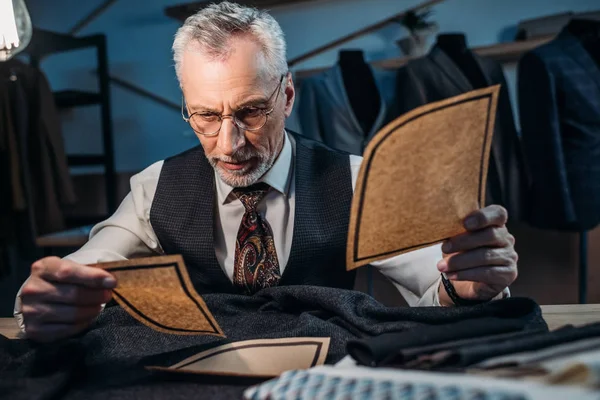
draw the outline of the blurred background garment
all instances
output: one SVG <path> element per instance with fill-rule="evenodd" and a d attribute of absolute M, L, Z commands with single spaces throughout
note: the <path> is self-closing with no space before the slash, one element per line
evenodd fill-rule
<path fill-rule="evenodd" d="M 9 226 L 24 212 L 29 213 L 35 223 L 37 235 L 62 230 L 65 226 L 63 207 L 74 204 L 76 198 L 66 158 L 58 114 L 53 95 L 45 76 L 41 71 L 18 60 L 14 59 L 0 63 L 0 163 L 1 189 L 0 202 L 3 206 L 10 205 L 2 208 L 2 227 Z M 3 229 L 4 235 L 15 231 Z"/>
<path fill-rule="evenodd" d="M 395 115 L 393 111 L 395 72 L 375 68 L 365 62 L 361 51 L 340 51 L 338 61 L 335 65 L 319 74 L 307 78 L 300 83 L 298 109 L 301 135 L 322 142 L 329 147 L 355 155 L 361 155 L 371 138 L 387 123 L 394 119 Z"/>
<path fill-rule="evenodd" d="M 600 223 L 600 21 L 582 20 L 572 20 L 554 40 L 524 55 L 519 64 L 519 107 L 525 155 L 533 179 L 531 194 L 532 208 L 527 221 L 538 228 L 579 231 L 592 229 Z"/>

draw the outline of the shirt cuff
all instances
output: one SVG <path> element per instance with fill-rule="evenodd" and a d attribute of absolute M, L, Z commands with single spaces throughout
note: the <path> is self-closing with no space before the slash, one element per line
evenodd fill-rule
<path fill-rule="evenodd" d="M 438 289 L 441 283 L 441 275 L 425 292 L 417 302 L 414 306 L 418 307 L 435 306 L 441 306 Z"/>
<path fill-rule="evenodd" d="M 498 300 L 511 297 L 511 295 L 509 287 L 506 287 L 503 291 L 498 294 L 498 295 L 491 299 L 491 301 Z"/>
<path fill-rule="evenodd" d="M 24 320 L 22 312 L 22 305 L 21 294 L 23 286 L 28 282 L 29 278 L 27 278 L 18 291 L 15 300 L 13 315 L 21 332 L 24 333 L 25 329 Z"/>

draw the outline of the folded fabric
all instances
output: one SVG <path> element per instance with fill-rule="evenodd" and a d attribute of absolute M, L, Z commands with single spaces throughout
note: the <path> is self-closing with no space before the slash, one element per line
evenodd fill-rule
<path fill-rule="evenodd" d="M 513 298 L 510 307 L 490 309 L 493 303 L 488 304 L 488 316 L 444 324 L 422 326 L 400 332 L 393 332 L 366 339 L 349 341 L 346 348 L 348 353 L 361 365 L 378 366 L 401 365 L 420 355 L 464 345 L 470 345 L 474 343 L 481 343 L 481 340 L 496 340 L 504 338 L 503 335 L 497 339 L 496 335 L 515 332 L 519 335 L 529 333 L 531 328 L 527 322 L 527 315 L 531 314 L 533 305 L 528 299 L 520 298 Z M 539 329 L 547 331 L 545 326 Z M 506 301 L 502 306 L 508 305 Z M 510 308 L 511 312 L 507 312 Z"/>
<path fill-rule="evenodd" d="M 84 348 L 77 340 L 70 340 L 58 342 L 51 345 L 36 345 L 29 341 L 21 339 L 8 339 L 0 334 L 0 398 L 15 400 L 47 400 L 59 398 L 66 392 L 71 384 L 81 377 L 82 367 L 84 363 Z"/>
<path fill-rule="evenodd" d="M 396 333 L 388 333 L 370 339 L 350 341 L 347 345 L 347 352 L 360 364 L 374 367 L 380 365 L 401 364 L 416 356 L 414 349 L 422 349 L 426 351 L 430 348 L 437 349 L 445 343 L 461 339 L 467 339 L 509 332 L 521 331 L 525 325 L 523 321 L 497 318 L 484 318 L 473 320 L 468 320 L 450 324 L 419 327 L 408 331 Z M 460 343 L 467 343 L 467 341 L 461 340 Z"/>
<path fill-rule="evenodd" d="M 16 352 L 12 350 L 13 342 L 0 342 L 0 362 L 12 366 L 10 370 L 0 368 L 1 394 L 10 393 L 9 399 L 20 398 L 13 393 L 21 393 L 21 398 L 39 399 L 44 393 L 62 393 L 59 398 L 67 400 L 94 400 L 143 398 L 148 399 L 177 399 L 188 400 L 201 394 L 203 398 L 220 399 L 240 398 L 248 383 L 241 381 L 220 382 L 213 378 L 202 380 L 197 378 L 173 382 L 174 377 L 146 370 L 147 366 L 167 367 L 201 352 L 232 342 L 244 340 L 295 337 L 330 337 L 330 346 L 325 363 L 335 363 L 346 355 L 346 344 L 350 340 L 392 332 L 402 332 L 429 325 L 442 325 L 460 321 L 491 317 L 524 320 L 526 328 L 546 328 L 539 306 L 533 300 L 513 298 L 491 302 L 480 306 L 447 308 L 439 307 L 386 307 L 368 295 L 354 291 L 312 286 L 282 286 L 263 290 L 252 296 L 228 294 L 202 294 L 203 299 L 228 338 L 209 335 L 188 335 L 168 334 L 154 330 L 138 321 L 117 305 L 107 306 L 90 329 L 72 342 L 81 355 L 70 348 L 49 346 L 44 358 L 49 369 L 36 369 L 32 367 L 43 350 L 38 347 L 26 347 Z M 13 380 L 16 375 L 21 381 Z"/>
<path fill-rule="evenodd" d="M 588 400 L 598 400 L 598 393 L 587 389 L 572 387 L 558 387 L 529 382 L 521 382 L 482 377 L 475 377 L 462 374 L 446 374 L 418 371 L 410 371 L 380 368 L 375 369 L 365 367 L 343 368 L 327 366 L 322 366 L 304 370 L 289 371 L 270 381 L 251 387 L 243 393 L 246 400 L 282 400 L 343 399 L 347 400 L 384 399 L 421 400 L 425 399 L 446 400 L 466 399 L 489 400 L 560 400 L 569 399 Z"/>
<path fill-rule="evenodd" d="M 600 337 L 600 322 L 579 327 L 574 327 L 547 332 L 537 333 L 517 339 L 508 339 L 500 341 L 496 343 L 489 343 L 473 346 L 464 346 L 456 349 L 440 351 L 422 359 L 419 367 L 423 368 L 458 367 L 464 367 L 471 366 L 477 363 L 490 358 L 515 353 L 545 349 L 555 345 L 569 343 L 588 338 Z"/>
<path fill-rule="evenodd" d="M 383 361 L 379 366 L 394 367 L 400 367 L 411 368 L 419 364 L 421 358 L 426 357 L 431 354 L 444 350 L 456 349 L 465 346 L 472 346 L 490 343 L 494 343 L 503 340 L 516 340 L 533 334 L 548 331 L 541 327 L 540 329 L 533 329 L 529 330 L 490 335 L 481 337 L 465 339 L 417 347 L 413 347 L 400 350 L 396 355 Z"/>
<path fill-rule="evenodd" d="M 490 358 L 474 365 L 471 367 L 478 368 L 487 368 L 510 367 L 534 364 L 538 364 L 542 362 L 550 362 L 553 360 L 561 360 L 565 357 L 572 357 L 583 352 L 588 352 L 593 350 L 600 349 L 600 337 L 590 338 L 553 346 L 543 349 L 539 349 Z"/>

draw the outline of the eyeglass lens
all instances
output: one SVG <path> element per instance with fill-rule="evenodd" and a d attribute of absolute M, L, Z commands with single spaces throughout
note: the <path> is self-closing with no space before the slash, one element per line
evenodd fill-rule
<path fill-rule="evenodd" d="M 240 129 L 249 130 L 253 130 L 260 129 L 266 122 L 267 116 L 263 109 L 251 108 L 238 110 L 233 115 L 234 122 Z M 195 114 L 191 116 L 190 121 L 194 130 L 202 134 L 211 134 L 219 130 L 221 126 L 221 117 L 214 114 Z"/>

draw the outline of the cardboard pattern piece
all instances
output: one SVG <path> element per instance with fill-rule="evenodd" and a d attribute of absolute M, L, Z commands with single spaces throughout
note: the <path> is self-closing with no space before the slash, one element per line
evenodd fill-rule
<path fill-rule="evenodd" d="M 352 203 L 347 250 L 347 269 L 351 270 L 367 264 L 435 244 L 464 231 L 463 220 L 468 214 L 485 204 L 486 179 L 500 85 L 496 85 L 423 106 L 403 115 L 382 128 L 367 145 L 357 181 Z"/>
<path fill-rule="evenodd" d="M 176 373 L 256 378 L 270 378 L 278 376 L 287 370 L 305 369 L 324 364 L 327 355 L 330 342 L 330 338 L 324 337 L 297 337 L 295 338 L 265 339 L 248 340 L 230 343 L 205 351 L 184 360 L 168 368 L 151 366 L 146 368 L 150 370 Z"/>
<path fill-rule="evenodd" d="M 117 288 L 113 289 L 113 297 L 118 304 L 137 320 L 153 329 L 164 333 L 184 335 L 209 335 L 224 336 L 220 327 L 201 297 L 195 290 L 188 275 L 183 259 L 180 255 L 174 255 L 134 259 L 107 263 L 94 264 L 94 266 L 102 268 L 114 275 L 118 283 Z"/>

